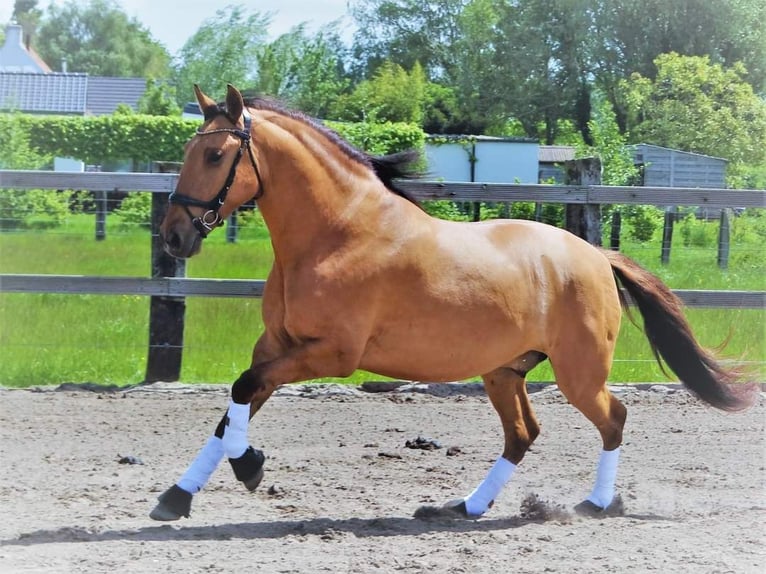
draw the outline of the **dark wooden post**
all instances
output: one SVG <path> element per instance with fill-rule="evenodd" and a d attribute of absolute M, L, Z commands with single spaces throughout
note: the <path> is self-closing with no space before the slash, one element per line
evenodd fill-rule
<path fill-rule="evenodd" d="M 661 252 L 661 263 L 665 265 L 669 263 L 670 259 L 674 223 L 677 210 L 676 208 L 666 208 L 664 218 L 663 234 Z"/>
<path fill-rule="evenodd" d="M 612 213 L 611 221 L 610 240 L 610 250 L 619 251 L 620 249 L 621 221 L 621 213 L 619 209 L 615 209 Z"/>
<path fill-rule="evenodd" d="M 238 230 L 237 225 L 237 212 L 235 211 L 227 218 L 226 227 L 226 239 L 227 243 L 235 243 L 237 238 L 237 234 Z"/>
<path fill-rule="evenodd" d="M 150 300 L 149 343 L 145 382 L 168 381 L 177 381 L 180 377 L 182 363 L 183 341 L 185 314 L 185 297 L 151 296 Z M 159 228 L 167 210 L 168 203 L 166 193 L 152 193 L 151 238 L 152 277 L 185 277 L 185 261 L 171 256 L 164 252 L 162 240 L 159 234 Z M 154 163 L 153 170 L 162 173 L 177 173 L 178 166 L 159 163 Z"/>
<path fill-rule="evenodd" d="M 720 216 L 720 223 L 718 243 L 718 255 L 717 262 L 720 269 L 728 269 L 729 254 L 730 246 L 730 227 L 729 214 L 727 209 L 722 209 Z"/>
<path fill-rule="evenodd" d="M 106 239 L 106 222 L 108 207 L 108 197 L 106 191 L 94 191 L 95 209 L 95 239 L 99 241 Z"/>
<path fill-rule="evenodd" d="M 600 204 L 568 204 L 566 207 L 565 226 L 567 230 L 584 239 L 594 245 L 598 246 L 602 245 L 600 210 Z M 585 186 L 601 184 L 601 168 L 599 158 L 584 158 L 566 162 L 567 184 Z"/>

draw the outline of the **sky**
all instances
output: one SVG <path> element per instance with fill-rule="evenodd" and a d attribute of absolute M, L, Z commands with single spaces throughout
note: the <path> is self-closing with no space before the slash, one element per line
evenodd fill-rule
<path fill-rule="evenodd" d="M 304 22 L 308 24 L 309 31 L 347 15 L 347 0 L 281 0 L 277 1 L 251 0 L 228 0 L 224 2 L 212 2 L 208 0 L 116 0 L 128 16 L 134 17 L 150 31 L 154 39 L 163 44 L 171 55 L 176 55 L 184 44 L 197 30 L 205 20 L 214 17 L 216 10 L 221 9 L 228 5 L 242 5 L 247 10 L 273 14 L 272 21 L 269 31 L 272 39 L 288 31 L 293 27 Z M 0 5 L 0 23 L 6 23 L 10 20 L 14 3 L 10 0 L 1 0 Z M 340 26 L 343 38 L 351 36 L 350 18 L 345 18 Z M 45 12 L 51 0 L 38 0 L 37 6 Z M 64 5 L 64 0 L 52 0 L 53 4 Z"/>

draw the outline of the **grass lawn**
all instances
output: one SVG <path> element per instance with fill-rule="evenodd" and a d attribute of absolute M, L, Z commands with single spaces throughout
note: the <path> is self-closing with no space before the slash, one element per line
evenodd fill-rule
<path fill-rule="evenodd" d="M 143 379 L 148 341 L 148 298 L 137 296 L 112 296 L 3 293 L 0 298 L 0 385 L 21 387 L 70 381 L 124 384 L 138 383 Z M 65 225 L 56 229 L 0 233 L 0 272 L 94 275 L 149 276 L 149 231 L 138 228 L 122 228 L 109 222 L 107 240 L 97 242 L 93 238 L 93 218 L 76 214 Z M 248 364 L 252 346 L 262 330 L 259 299 L 188 298 L 182 380 L 186 382 L 232 382 Z M 643 244 L 624 241 L 622 250 L 662 278 L 674 289 L 766 290 L 765 258 L 762 247 L 743 232 L 739 243 L 735 232 L 729 268 L 724 272 L 716 266 L 716 246 L 684 247 L 676 235 L 669 266 L 659 265 L 659 239 Z M 723 356 L 745 359 L 762 381 L 766 372 L 766 310 L 705 310 L 691 309 L 687 314 L 702 345 L 716 347 L 729 337 Z M 213 234 L 205 243 L 202 254 L 187 262 L 188 277 L 265 278 L 273 258 L 268 235 L 261 228 L 243 230 L 236 244 L 227 244 L 221 232 Z M 655 363 L 642 332 L 625 319 L 622 327 L 610 380 L 614 382 L 660 381 L 667 380 Z M 551 369 L 546 362 L 530 374 L 530 380 L 553 380 Z M 345 381 L 356 382 L 380 377 L 360 372 Z M 711 233 L 715 234 L 716 223 L 709 223 Z"/>

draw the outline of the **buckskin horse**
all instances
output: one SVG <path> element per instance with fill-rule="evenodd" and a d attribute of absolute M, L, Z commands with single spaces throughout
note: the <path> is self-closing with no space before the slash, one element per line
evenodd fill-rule
<path fill-rule="evenodd" d="M 226 414 L 183 476 L 160 496 L 151 518 L 166 521 L 190 515 L 192 499 L 226 455 L 237 479 L 253 491 L 262 480 L 265 455 L 248 444 L 247 431 L 249 421 L 280 385 L 324 377 L 346 377 L 358 369 L 406 380 L 453 381 L 481 375 L 487 395 L 503 426 L 504 449 L 482 482 L 467 496 L 445 503 L 444 512 L 455 517 L 477 518 L 486 513 L 540 431 L 525 386 L 525 375 L 540 362 L 549 359 L 560 391 L 597 428 L 603 443 L 592 491 L 575 509 L 584 514 L 604 513 L 614 501 L 616 474 L 627 408 L 606 388 L 625 300 L 617 286 L 621 284 L 643 317 L 645 333 L 658 361 L 663 360 L 692 393 L 711 406 L 730 411 L 747 408 L 755 399 L 755 387 L 698 345 L 684 317 L 681 302 L 660 280 L 623 255 L 595 247 L 567 231 L 536 222 L 511 220 L 459 223 L 432 218 L 397 187 L 396 179 L 415 176 L 413 152 L 374 157 L 354 148 L 318 122 L 263 98 L 245 101 L 239 91 L 230 85 L 224 102 L 218 104 L 195 86 L 195 94 L 205 121 L 186 146 L 183 165 L 161 231 L 167 253 L 183 259 L 199 253 L 203 239 L 241 204 L 254 199 L 270 232 L 275 259 L 263 292 L 262 313 L 265 329 L 255 345 L 249 367 L 233 384 Z"/>

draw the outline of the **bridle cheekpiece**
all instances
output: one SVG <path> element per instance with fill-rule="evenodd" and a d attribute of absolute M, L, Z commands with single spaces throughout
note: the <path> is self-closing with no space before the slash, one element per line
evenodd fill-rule
<path fill-rule="evenodd" d="M 169 195 L 169 204 L 181 205 L 186 211 L 190 218 L 192 223 L 203 239 L 216 227 L 223 224 L 219 211 L 224 203 L 235 178 L 237 167 L 245 149 L 247 151 L 258 181 L 258 190 L 254 198 L 257 200 L 263 193 L 263 188 L 258 166 L 251 147 L 251 117 L 245 108 L 242 114 L 244 124 L 242 130 L 234 128 L 220 128 L 209 130 L 198 129 L 195 135 L 202 136 L 220 133 L 228 133 L 232 134 L 240 139 L 240 145 L 223 186 L 213 199 L 206 201 L 197 199 L 187 195 L 179 194 L 176 190 Z M 195 216 L 188 207 L 197 207 L 205 209 L 202 215 Z"/>

